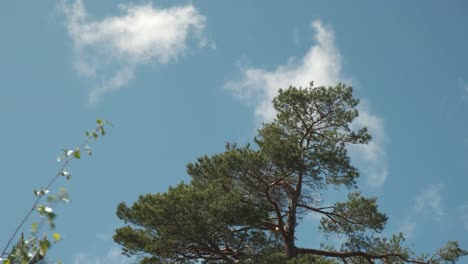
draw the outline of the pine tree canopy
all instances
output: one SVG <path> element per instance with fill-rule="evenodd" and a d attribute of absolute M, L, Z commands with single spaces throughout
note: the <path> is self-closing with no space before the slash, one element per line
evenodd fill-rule
<path fill-rule="evenodd" d="M 360 101 L 353 96 L 352 87 L 340 84 L 334 87 L 315 87 L 311 86 L 304 88 L 291 87 L 281 91 L 273 101 L 277 116 L 272 122 L 263 124 L 250 145 L 241 146 L 227 142 L 225 151 L 216 155 L 199 157 L 197 161 L 186 166 L 191 179 L 190 183 L 181 183 L 164 193 L 142 195 L 133 205 L 118 204 L 117 215 L 126 225 L 116 230 L 114 240 L 122 246 L 124 254 L 137 257 L 140 263 L 318 263 L 324 264 L 417 263 L 423 264 L 454 263 L 468 251 L 461 250 L 457 242 L 451 241 L 433 254 L 416 254 L 404 244 L 404 234 L 397 234 L 387 237 L 382 234 L 388 217 L 379 210 L 376 197 L 364 197 L 359 191 L 357 184 L 359 172 L 353 165 L 347 151 L 348 145 L 368 143 L 372 138 L 365 127 L 357 127 L 353 122 L 358 115 L 357 106 Z M 317 232 L 311 232 L 309 236 L 338 235 L 343 242 L 338 246 L 301 247 L 297 240 L 299 225 L 304 224 L 302 219 L 312 213 L 321 218 Z M 337 189 L 347 193 L 347 199 L 334 203 L 323 200 L 324 194 L 331 189 Z"/>

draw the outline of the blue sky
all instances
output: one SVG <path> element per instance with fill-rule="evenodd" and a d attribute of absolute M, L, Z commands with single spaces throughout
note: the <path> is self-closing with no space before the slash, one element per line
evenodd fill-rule
<path fill-rule="evenodd" d="M 353 85 L 357 96 L 361 98 L 360 117 L 355 124 L 368 126 L 375 139 L 369 146 L 351 149 L 352 159 L 362 172 L 360 183 L 364 193 L 378 196 L 381 209 L 390 217 L 386 234 L 404 231 L 416 250 L 431 252 L 448 240 L 458 240 L 463 247 L 468 248 L 468 124 L 466 118 L 468 111 L 468 4 L 464 1 L 360 1 L 356 2 L 320 1 L 187 1 L 21 1 L 2 1 L 0 9 L 0 116 L 3 122 L 0 173 L 0 205 L 1 209 L 0 246 L 4 243 L 33 201 L 32 190 L 45 184 L 60 166 L 55 160 L 61 149 L 76 147 L 83 138 L 84 130 L 92 128 L 97 117 L 110 120 L 114 125 L 107 136 L 93 145 L 94 156 L 74 162 L 71 167 L 72 180 L 59 182 L 55 187 L 66 186 L 72 198 L 71 203 L 57 207 L 57 230 L 64 237 L 49 254 L 51 259 L 59 258 L 65 263 L 127 263 L 111 239 L 114 229 L 122 224 L 115 215 L 115 207 L 121 200 L 131 204 L 141 194 L 166 191 L 169 186 L 187 179 L 184 166 L 204 154 L 212 154 L 222 151 L 227 140 L 241 144 L 250 142 L 260 124 L 271 119 L 274 114 L 269 103 L 281 86 L 306 85 L 313 79 L 316 84 L 333 85 L 340 81 Z M 303 228 L 299 243 L 315 246 L 322 238 L 313 228 Z M 304 219 L 304 225 L 315 227 L 317 220 L 312 216 Z"/>

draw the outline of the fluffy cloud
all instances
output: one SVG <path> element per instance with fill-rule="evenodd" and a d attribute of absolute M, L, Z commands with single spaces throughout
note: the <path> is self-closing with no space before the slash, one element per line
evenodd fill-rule
<path fill-rule="evenodd" d="M 296 85 L 307 86 L 312 79 L 316 85 L 334 85 L 343 80 L 340 75 L 341 69 L 341 57 L 334 43 L 334 36 L 332 31 L 324 26 L 321 21 L 314 21 L 312 26 L 316 32 L 315 39 L 318 43 L 311 47 L 305 56 L 299 61 L 291 57 L 286 65 L 279 66 L 276 70 L 270 72 L 262 69 L 254 68 L 242 68 L 243 79 L 240 81 L 230 82 L 226 83 L 225 87 L 233 91 L 236 96 L 240 98 L 256 104 L 255 114 L 260 121 L 271 121 L 275 116 L 275 111 L 271 103 L 272 99 L 277 95 L 279 87 L 287 87 L 290 85 Z"/>
<path fill-rule="evenodd" d="M 236 97 L 255 105 L 255 115 L 259 123 L 273 120 L 276 114 L 271 102 L 278 93 L 278 87 L 286 88 L 290 86 L 307 86 L 311 80 L 317 86 L 333 86 L 340 82 L 351 83 L 351 79 L 343 77 L 342 70 L 342 60 L 341 55 L 335 44 L 334 31 L 317 19 L 311 25 L 315 33 L 314 37 L 315 43 L 301 59 L 290 58 L 287 64 L 279 66 L 274 71 L 268 71 L 263 69 L 246 67 L 241 68 L 242 80 L 227 82 L 225 85 Z M 388 173 L 386 157 L 384 146 L 387 140 L 385 134 L 382 119 L 371 112 L 369 103 L 360 106 L 360 116 L 353 125 L 367 126 L 374 139 L 369 145 L 351 148 L 352 155 L 366 178 L 369 185 L 373 187 L 379 187 L 383 185 Z"/>
<path fill-rule="evenodd" d="M 101 20 L 93 20 L 88 15 L 82 0 L 77 0 L 73 3 L 63 0 L 60 5 L 66 17 L 66 25 L 74 46 L 76 59 L 74 67 L 79 75 L 95 79 L 100 82 L 89 94 L 89 102 L 96 102 L 99 96 L 110 91 L 120 89 L 134 77 L 136 66 L 141 64 L 154 63 L 166 64 L 172 61 L 177 61 L 187 48 L 190 36 L 194 36 L 200 46 L 213 45 L 203 35 L 206 18 L 200 14 L 194 6 L 190 5 L 159 9 L 154 7 L 150 4 L 136 5 L 131 4 L 119 5 L 122 14 L 105 18 Z"/>
<path fill-rule="evenodd" d="M 388 138 L 386 135 L 384 128 L 384 123 L 382 118 L 376 115 L 371 113 L 370 103 L 368 101 L 362 100 L 360 105 L 358 106 L 359 112 L 359 117 L 353 122 L 352 127 L 357 128 L 366 126 L 372 136 L 372 141 L 365 145 L 352 145 L 348 147 L 351 155 L 363 174 L 366 175 L 368 185 L 372 187 L 382 187 L 388 175 L 388 170 L 387 155 L 385 150 L 385 146 L 388 142 Z"/>

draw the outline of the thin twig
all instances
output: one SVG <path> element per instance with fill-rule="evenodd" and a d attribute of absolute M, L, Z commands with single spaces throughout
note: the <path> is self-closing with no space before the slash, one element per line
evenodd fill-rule
<path fill-rule="evenodd" d="M 9 239 L 2 251 L 1 256 L 7 255 L 7 251 L 13 240 L 16 236 L 25 223 L 32 213 L 37 207 L 41 199 L 45 195 L 41 194 L 37 196 L 37 197 L 32 206 L 16 228 L 12 235 Z M 48 190 L 59 177 L 63 175 L 62 173 L 66 168 L 70 161 L 74 159 L 73 153 L 69 154 L 66 154 L 66 158 L 63 164 L 60 169 L 56 174 L 49 182 L 43 190 Z M 99 124 L 91 133 L 83 143 L 77 148 L 79 151 L 87 145 L 89 144 L 92 139 L 94 133 L 98 132 L 103 128 L 103 124 Z"/>

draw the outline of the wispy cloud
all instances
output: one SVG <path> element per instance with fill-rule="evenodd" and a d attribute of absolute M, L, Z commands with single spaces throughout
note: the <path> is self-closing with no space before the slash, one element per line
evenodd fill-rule
<path fill-rule="evenodd" d="M 464 78 L 459 78 L 459 84 L 464 91 L 464 92 L 468 94 L 468 82 L 463 79 Z"/>
<path fill-rule="evenodd" d="M 458 83 L 460 87 L 463 91 L 463 97 L 461 97 L 465 100 L 468 100 L 468 82 L 463 79 L 464 78 L 459 78 L 458 81 Z"/>
<path fill-rule="evenodd" d="M 225 88 L 229 89 L 236 97 L 255 105 L 255 115 L 259 123 L 273 120 L 276 113 L 271 103 L 272 99 L 278 94 L 278 89 L 292 86 L 306 86 L 312 81 L 318 86 L 333 86 L 340 82 L 351 83 L 351 79 L 344 76 L 342 72 L 342 57 L 335 43 L 334 33 L 330 26 L 324 25 L 320 20 L 316 20 L 311 25 L 315 33 L 314 37 L 315 43 L 301 59 L 290 58 L 287 64 L 278 66 L 274 71 L 268 71 L 260 68 L 246 67 L 241 67 L 242 79 L 225 83 Z M 388 174 L 386 156 L 384 147 L 386 140 L 382 119 L 370 111 L 370 103 L 360 107 L 361 114 L 357 119 L 355 125 L 366 125 L 375 140 L 371 144 L 360 147 L 352 148 L 353 156 L 361 164 L 368 183 L 371 187 L 379 187 L 383 185 Z"/>
<path fill-rule="evenodd" d="M 403 222 L 400 227 L 400 229 L 399 231 L 403 233 L 405 237 L 405 238 L 409 239 L 413 238 L 416 226 L 416 221 L 411 217 L 407 217 Z"/>
<path fill-rule="evenodd" d="M 455 96 L 444 95 L 441 99 L 439 108 L 443 117 L 447 119 L 447 120 L 451 120 L 459 114 L 462 108 L 464 108 L 468 102 L 468 82 L 463 78 L 459 77 L 456 84 L 457 88 L 457 91 Z"/>
<path fill-rule="evenodd" d="M 399 231 L 403 233 L 406 238 L 412 238 L 415 232 L 417 225 L 418 219 L 422 217 L 429 217 L 438 222 L 441 223 L 445 214 L 442 196 L 442 192 L 444 188 L 444 184 L 430 184 L 424 189 L 416 195 L 413 205 L 412 205 L 408 214 L 400 224 Z M 467 207 L 467 227 L 468 229 L 468 204 Z"/>
<path fill-rule="evenodd" d="M 445 213 L 444 212 L 441 193 L 443 189 L 443 184 L 432 184 L 425 189 L 416 197 L 414 210 L 418 213 L 428 213 L 432 215 L 436 221 L 441 221 Z"/>
<path fill-rule="evenodd" d="M 178 60 L 180 56 L 184 54 L 189 44 L 190 36 L 194 36 L 199 46 L 215 45 L 203 36 L 206 19 L 193 5 L 176 6 L 169 8 L 156 8 L 149 3 L 141 5 L 129 4 L 122 4 L 118 6 L 121 11 L 120 15 L 112 16 L 99 20 L 93 20 L 87 12 L 82 0 L 77 0 L 73 3 L 63 0 L 60 6 L 66 17 L 66 26 L 74 45 L 75 57 L 75 69 L 80 76 L 92 78 L 99 82 L 89 94 L 89 101 L 95 103 L 102 94 L 122 88 L 135 76 L 135 70 L 138 65 L 152 63 L 166 64 Z"/>
<path fill-rule="evenodd" d="M 298 27 L 294 27 L 293 29 L 292 36 L 293 40 L 293 44 L 297 47 L 299 47 L 301 43 L 300 32 Z"/>
<path fill-rule="evenodd" d="M 463 226 L 467 232 L 468 230 L 468 202 L 467 202 L 463 204 L 458 208 L 458 212 L 460 216 L 460 220 L 462 221 Z"/>
<path fill-rule="evenodd" d="M 110 264 L 108 263 L 117 264 L 128 264 L 133 263 L 131 258 L 124 256 L 119 248 L 113 247 L 106 252 L 105 255 L 101 256 L 97 256 L 84 253 L 78 253 L 75 255 L 73 263 L 76 264 Z"/>

